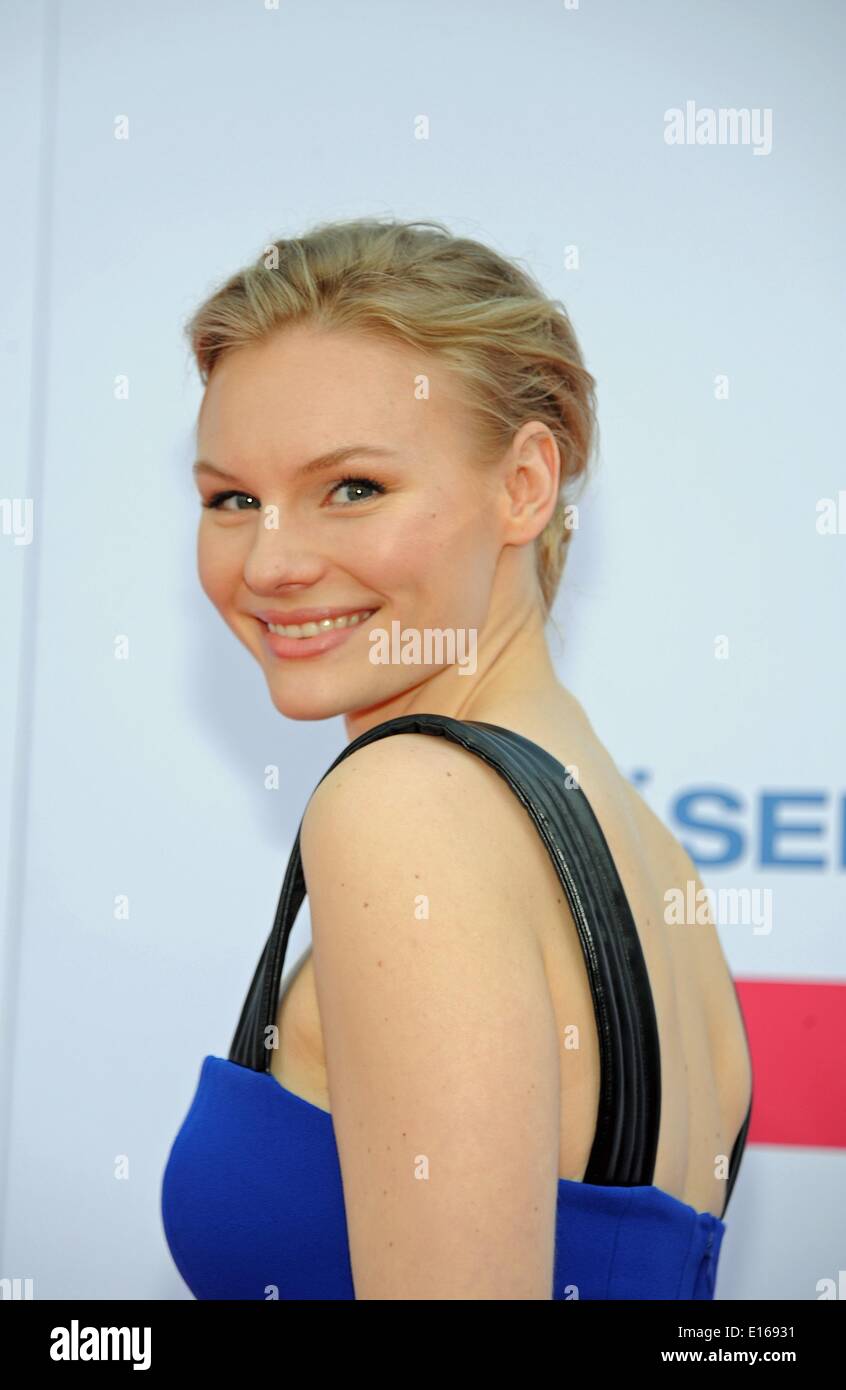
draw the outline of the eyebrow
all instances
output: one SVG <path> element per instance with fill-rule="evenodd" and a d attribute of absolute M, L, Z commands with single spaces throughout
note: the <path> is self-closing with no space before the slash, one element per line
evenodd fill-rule
<path fill-rule="evenodd" d="M 339 465 L 352 456 L 359 455 L 375 457 L 391 456 L 396 452 L 383 447 L 365 444 L 352 444 L 338 447 L 316 457 L 300 467 L 296 472 L 303 477 Z M 204 460 L 197 460 L 193 466 L 193 472 L 195 476 L 201 473 L 208 473 L 229 481 L 237 481 L 234 475 L 227 472 L 216 465 Z"/>

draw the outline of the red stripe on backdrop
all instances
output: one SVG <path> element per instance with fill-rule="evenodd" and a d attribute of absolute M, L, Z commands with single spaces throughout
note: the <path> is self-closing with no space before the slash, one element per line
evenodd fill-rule
<path fill-rule="evenodd" d="M 846 1148 L 846 985 L 795 980 L 736 980 L 736 985 L 749 1037 L 754 1075 L 753 1107 L 748 1140 L 752 1143 L 799 1146 Z"/>

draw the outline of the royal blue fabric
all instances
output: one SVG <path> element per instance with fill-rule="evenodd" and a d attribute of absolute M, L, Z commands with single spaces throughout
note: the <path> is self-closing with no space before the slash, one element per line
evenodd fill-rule
<path fill-rule="evenodd" d="M 340 1164 L 331 1115 L 282 1087 L 274 1076 L 210 1054 L 204 1059 L 192 1104 L 171 1149 L 162 1180 L 161 1211 L 168 1244 L 181 1275 L 197 1299 L 354 1300 Z M 725 1224 L 712 1213 L 702 1213 L 654 1186 L 610 1187 L 558 1180 L 553 1299 L 712 1299 Z"/>

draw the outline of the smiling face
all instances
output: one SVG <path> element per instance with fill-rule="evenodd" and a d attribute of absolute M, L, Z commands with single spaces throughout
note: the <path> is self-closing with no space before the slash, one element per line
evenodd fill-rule
<path fill-rule="evenodd" d="M 484 629 L 503 552 L 508 493 L 500 470 L 481 467 L 473 418 L 446 370 L 413 349 L 358 334 L 297 325 L 260 344 L 232 350 L 215 365 L 204 398 L 197 429 L 198 459 L 215 466 L 195 470 L 203 507 L 198 536 L 198 566 L 202 588 L 232 630 L 262 665 L 274 705 L 289 718 L 315 720 L 380 706 L 431 678 L 439 666 L 371 663 L 368 632 L 400 622 L 400 629 Z M 317 616 L 348 615 L 347 625 L 313 637 L 273 636 L 261 617 L 295 623 L 303 610 L 318 610 Z M 421 373 L 428 377 L 428 399 L 418 399 Z M 373 451 L 337 454 L 353 445 Z"/>

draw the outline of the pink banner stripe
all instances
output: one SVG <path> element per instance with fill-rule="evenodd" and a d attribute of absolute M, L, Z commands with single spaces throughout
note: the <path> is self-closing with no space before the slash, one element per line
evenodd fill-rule
<path fill-rule="evenodd" d="M 841 983 L 737 979 L 736 984 L 750 1040 L 754 1075 L 754 1093 L 749 1143 L 846 1149 L 846 985 Z"/>

